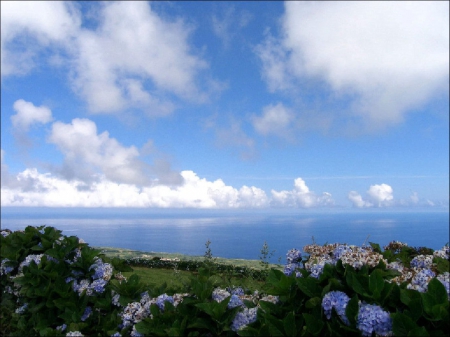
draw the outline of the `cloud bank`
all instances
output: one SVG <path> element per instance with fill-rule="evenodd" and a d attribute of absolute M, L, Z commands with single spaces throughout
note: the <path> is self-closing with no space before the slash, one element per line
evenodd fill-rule
<path fill-rule="evenodd" d="M 48 65 L 68 68 L 68 78 L 72 88 L 85 101 L 90 112 L 95 113 L 116 113 L 135 108 L 143 110 L 148 116 L 155 117 L 168 115 L 175 109 L 177 100 L 198 103 L 207 101 L 210 94 L 220 87 L 219 82 L 200 76 L 209 65 L 190 47 L 188 40 L 193 29 L 180 19 L 170 21 L 157 15 L 148 2 L 122 2 L 100 3 L 92 5 L 91 21 L 88 25 L 89 18 L 82 16 L 78 4 L 67 2 L 7 2 L 2 5 L 1 55 L 2 76 L 24 75 L 37 67 L 37 60 L 46 57 Z M 44 54 L 44 47 L 50 52 Z"/>
<path fill-rule="evenodd" d="M 309 91 L 307 81 L 313 81 L 326 87 L 330 93 L 325 99 L 348 106 L 350 113 L 346 117 L 349 122 L 355 120 L 362 126 L 368 129 L 376 129 L 401 122 L 409 112 L 431 100 L 437 95 L 448 92 L 449 66 L 449 2 L 285 2 L 285 15 L 282 17 L 280 37 L 275 37 L 269 31 L 265 41 L 254 49 L 262 62 L 262 76 L 271 92 L 283 92 L 294 98 L 299 93 Z M 333 108 L 327 108 L 323 105 L 324 118 L 343 114 L 335 103 Z"/>

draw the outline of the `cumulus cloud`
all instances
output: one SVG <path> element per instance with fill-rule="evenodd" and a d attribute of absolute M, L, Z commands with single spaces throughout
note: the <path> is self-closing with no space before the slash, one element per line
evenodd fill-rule
<path fill-rule="evenodd" d="M 26 191 L 17 186 L 13 187 L 2 186 L 1 195 L 2 206 L 38 206 L 61 207 L 149 207 L 172 208 L 258 208 L 268 206 L 269 202 L 265 192 L 259 188 L 244 186 L 239 189 L 228 186 L 220 179 L 213 181 L 199 178 L 193 171 L 181 171 L 184 183 L 177 186 L 157 185 L 140 188 L 133 184 L 111 182 L 103 176 L 100 180 L 93 182 L 87 189 L 85 182 L 78 180 L 66 180 L 55 177 L 50 174 L 43 174 L 34 169 L 27 169 L 17 175 L 17 180 L 34 180 L 40 188 Z"/>
<path fill-rule="evenodd" d="M 290 132 L 290 127 L 295 117 L 293 113 L 281 103 L 277 103 L 276 105 L 269 105 L 263 108 L 263 112 L 261 116 L 252 116 L 252 122 L 253 126 L 258 133 L 265 135 L 273 134 L 284 138 L 288 137 Z"/>
<path fill-rule="evenodd" d="M 294 182 L 294 189 L 290 191 L 279 191 L 271 190 L 272 198 L 272 205 L 276 207 L 291 207 L 308 208 L 320 206 L 332 206 L 334 202 L 330 193 L 324 191 L 320 196 L 310 190 L 302 178 L 297 178 Z"/>
<path fill-rule="evenodd" d="M 17 113 L 11 116 L 11 120 L 14 127 L 15 128 L 20 131 L 28 131 L 31 125 L 36 124 L 45 124 L 50 122 L 53 120 L 51 111 L 48 107 L 44 106 L 36 107 L 33 103 L 20 99 L 14 103 L 13 108 Z"/>
<path fill-rule="evenodd" d="M 2 76 L 17 74 L 22 75 L 31 70 L 36 65 L 34 60 L 41 49 L 50 45 L 54 45 L 58 47 L 69 47 L 71 40 L 76 34 L 79 29 L 81 23 L 81 19 L 79 13 L 71 2 L 56 1 L 52 2 L 44 1 L 8 1 L 2 2 L 1 11 L 1 60 Z"/>
<path fill-rule="evenodd" d="M 348 195 L 348 199 L 352 202 L 353 206 L 358 208 L 371 207 L 385 207 L 394 205 L 393 190 L 391 186 L 383 183 L 378 185 L 371 185 L 366 193 L 367 197 L 363 198 L 358 192 L 354 191 L 350 191 Z"/>
<path fill-rule="evenodd" d="M 93 21 L 87 26 L 81 26 L 82 16 L 77 4 L 66 2 L 8 2 L 2 5 L 2 46 L 2 76 L 24 74 L 34 67 L 34 62 L 45 46 L 50 66 L 62 65 L 67 68 L 69 81 L 73 89 L 85 100 L 90 111 L 94 113 L 115 113 L 125 110 L 137 108 L 145 112 L 148 116 L 155 117 L 169 115 L 176 107 L 179 99 L 191 102 L 200 103 L 207 101 L 210 95 L 221 90 L 223 86 L 217 81 L 206 76 L 198 78 L 209 65 L 200 57 L 195 54 L 188 42 L 192 28 L 180 19 L 170 20 L 158 16 L 152 9 L 148 2 L 114 2 L 89 5 Z"/>
<path fill-rule="evenodd" d="M 282 25 L 281 39 L 268 34 L 267 39 L 255 49 L 263 63 L 262 75 L 271 91 L 284 91 L 292 89 L 305 90 L 305 79 L 325 83 L 332 92 L 330 96 L 350 101 L 349 106 L 354 118 L 359 118 L 365 127 L 376 128 L 401 122 L 408 112 L 432 99 L 438 94 L 448 92 L 449 62 L 449 2 L 286 2 Z"/>
<path fill-rule="evenodd" d="M 65 179 L 76 179 L 88 181 L 94 176 L 103 175 L 109 180 L 113 182 L 146 185 L 150 184 L 162 179 L 159 183 L 163 182 L 168 183 L 169 180 L 174 183 L 181 183 L 182 179 L 179 175 L 171 171 L 170 166 L 161 162 L 159 165 L 153 167 L 143 162 L 140 158 L 139 150 L 134 146 L 126 147 L 119 143 L 115 138 L 111 138 L 107 131 L 98 134 L 96 124 L 90 120 L 77 118 L 68 124 L 57 122 L 53 123 L 51 132 L 48 138 L 49 142 L 55 144 L 65 156 L 64 166 L 58 171 Z M 151 175 L 152 173 L 159 175 L 156 177 Z"/>

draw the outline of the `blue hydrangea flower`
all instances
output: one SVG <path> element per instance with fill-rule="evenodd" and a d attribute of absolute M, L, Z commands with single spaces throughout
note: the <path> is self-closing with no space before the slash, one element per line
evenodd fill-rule
<path fill-rule="evenodd" d="M 244 328 L 248 325 L 256 321 L 257 317 L 257 309 L 256 307 L 254 308 L 250 308 L 252 309 L 245 308 L 241 311 L 237 313 L 231 325 L 231 329 L 236 332 L 237 331 Z"/>
<path fill-rule="evenodd" d="M 320 264 L 315 264 L 311 266 L 311 272 L 310 276 L 314 277 L 315 278 L 319 278 L 323 271 L 323 270 L 325 263 L 318 263 Z"/>
<path fill-rule="evenodd" d="M 433 277 L 435 277 L 435 273 L 429 269 L 421 269 L 411 280 L 410 284 L 407 285 L 407 288 L 416 290 L 420 292 L 426 292 L 428 288 L 428 284 Z"/>
<path fill-rule="evenodd" d="M 24 313 L 25 311 L 28 307 L 28 303 L 25 303 L 24 305 L 20 307 L 15 310 L 15 313 L 20 314 Z"/>
<path fill-rule="evenodd" d="M 244 304 L 242 300 L 240 299 L 238 295 L 233 294 L 231 297 L 227 307 L 230 309 L 234 308 L 238 306 L 243 306 Z"/>
<path fill-rule="evenodd" d="M 345 254 L 353 251 L 350 247 L 344 244 L 345 245 L 340 245 L 334 249 L 333 253 L 333 257 L 335 261 L 339 260 L 341 256 Z"/>
<path fill-rule="evenodd" d="M 225 290 L 220 288 L 215 288 L 212 294 L 212 299 L 216 301 L 216 302 L 220 302 L 231 295 L 228 291 Z"/>
<path fill-rule="evenodd" d="M 67 326 L 66 324 L 62 324 L 61 326 L 56 327 L 56 330 L 63 332 L 67 327 Z"/>
<path fill-rule="evenodd" d="M 85 310 L 81 318 L 82 321 L 85 321 L 90 316 L 92 312 L 92 309 L 89 305 Z"/>
<path fill-rule="evenodd" d="M 174 302 L 173 297 L 171 296 L 166 295 L 168 294 L 164 294 L 157 297 L 156 303 L 160 310 L 163 311 L 164 309 L 164 302 L 169 302 L 173 304 Z"/>
<path fill-rule="evenodd" d="M 241 296 L 245 295 L 245 294 L 244 290 L 240 287 L 235 287 L 237 288 L 229 289 L 227 290 L 233 295 Z"/>
<path fill-rule="evenodd" d="M 450 299 L 450 273 L 448 272 L 444 272 L 444 273 L 439 275 L 436 277 L 444 286 L 448 295 L 449 301 Z"/>
<path fill-rule="evenodd" d="M 391 335 L 392 331 L 392 320 L 388 312 L 384 311 L 380 306 L 367 304 L 368 303 L 362 303 L 360 306 L 358 315 L 357 320 L 357 328 L 361 331 L 363 336 L 371 336 L 373 331 L 380 336 L 387 336 Z"/>
<path fill-rule="evenodd" d="M 1 261 L 0 274 L 1 275 L 5 275 L 13 271 L 14 269 L 14 268 L 10 266 L 6 266 L 7 263 L 11 261 L 10 260 L 6 258 Z"/>
<path fill-rule="evenodd" d="M 302 259 L 302 255 L 300 251 L 296 249 L 290 249 L 286 255 L 287 263 L 290 264 L 294 263 L 296 264 L 301 263 Z"/>
<path fill-rule="evenodd" d="M 19 272 L 21 272 L 23 268 L 23 267 L 28 266 L 33 261 L 37 264 L 35 265 L 39 265 L 43 254 L 35 255 L 31 254 L 33 255 L 28 255 L 25 259 L 19 266 Z"/>
<path fill-rule="evenodd" d="M 88 287 L 94 290 L 95 292 L 99 293 L 103 293 L 105 289 L 104 288 L 108 282 L 103 279 L 96 279 L 98 280 L 94 280 L 90 286 Z"/>
<path fill-rule="evenodd" d="M 92 275 L 93 280 L 102 279 L 106 280 L 104 281 L 109 281 L 112 275 L 113 270 L 111 264 L 105 263 L 99 258 L 98 257 L 94 264 L 90 266 L 89 270 L 94 269 L 95 271 L 93 277 Z"/>
<path fill-rule="evenodd" d="M 349 325 L 349 321 L 345 314 L 345 310 L 348 303 L 350 299 L 344 292 L 338 291 L 332 291 L 327 293 L 322 300 L 322 308 L 324 309 L 324 313 L 328 320 L 331 318 L 332 308 L 334 308 L 338 314 L 341 320 L 347 325 Z"/>
<path fill-rule="evenodd" d="M 433 255 L 418 255 L 412 259 L 410 263 L 411 267 L 422 268 L 429 268 L 433 265 L 432 264 Z"/>
<path fill-rule="evenodd" d="M 291 275 L 295 272 L 298 267 L 299 269 L 299 265 L 295 263 L 289 263 L 285 265 L 283 272 L 286 276 L 290 276 Z"/>

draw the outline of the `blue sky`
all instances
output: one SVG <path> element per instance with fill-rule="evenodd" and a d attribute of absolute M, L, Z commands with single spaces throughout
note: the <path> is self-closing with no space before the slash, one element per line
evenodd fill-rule
<path fill-rule="evenodd" d="M 1 2 L 1 156 L 1 206 L 201 208 L 242 209 L 250 208 L 347 209 L 401 208 L 406 209 L 429 208 L 449 211 L 449 2 L 423 2 L 76 2 Z"/>

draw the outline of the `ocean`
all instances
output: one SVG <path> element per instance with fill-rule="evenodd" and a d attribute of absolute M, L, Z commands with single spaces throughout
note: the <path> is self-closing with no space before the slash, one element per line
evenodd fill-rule
<path fill-rule="evenodd" d="M 280 210 L 276 211 L 225 211 L 118 209 L 63 209 L 41 208 L 1 208 L 1 227 L 13 230 L 23 229 L 27 226 L 48 225 L 63 231 L 64 235 L 75 235 L 85 240 L 90 246 L 123 248 L 143 251 L 175 253 L 200 256 L 206 252 L 205 242 L 209 240 L 213 256 L 236 259 L 259 259 L 262 246 L 266 241 L 273 254 L 269 261 L 284 263 L 286 252 L 293 248 L 301 249 L 314 241 L 319 244 L 338 242 L 357 245 L 370 242 L 378 243 L 383 246 L 394 240 L 405 242 L 412 246 L 423 246 L 435 249 L 439 249 L 449 242 L 449 213 L 425 211 L 421 212 L 353 211 L 339 211 L 333 212 Z"/>

